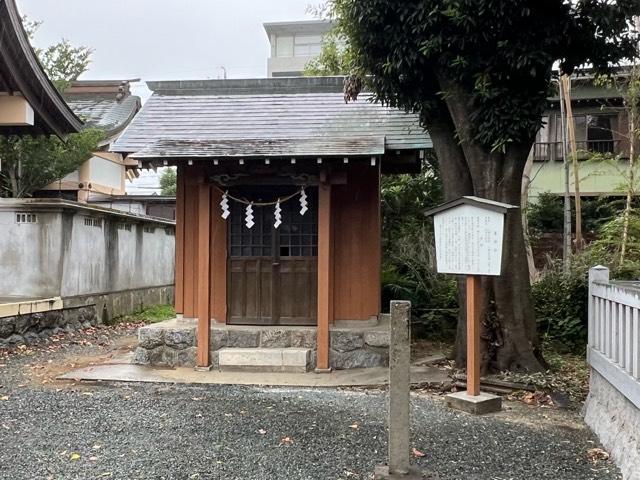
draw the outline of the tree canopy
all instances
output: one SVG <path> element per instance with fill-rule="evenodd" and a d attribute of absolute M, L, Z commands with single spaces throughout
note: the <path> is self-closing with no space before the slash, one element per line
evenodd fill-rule
<path fill-rule="evenodd" d="M 0 197 L 22 197 L 29 196 L 37 190 L 63 177 L 77 168 L 90 157 L 93 151 L 97 150 L 99 142 L 104 138 L 103 132 L 95 129 L 86 129 L 80 133 L 69 135 L 63 141 L 55 136 L 41 135 L 36 136 L 22 135 L 0 136 L 0 157 L 2 161 L 2 170 L 0 170 Z M 83 73 L 87 70 L 92 52 L 89 47 L 74 47 L 66 39 L 44 49 L 35 49 L 44 70 L 60 91 L 65 89 Z M 23 23 L 31 40 L 40 24 L 25 17 Z"/>
<path fill-rule="evenodd" d="M 638 36 L 631 23 L 633 15 L 640 15 L 640 1 L 629 0 L 330 0 L 327 10 L 337 23 L 337 34 L 346 44 L 349 76 L 345 86 L 345 99 L 355 101 L 364 87 L 371 92 L 373 100 L 419 114 L 422 124 L 430 134 L 438 161 L 446 200 L 465 195 L 475 195 L 520 206 L 523 171 L 536 134 L 542 124 L 542 114 L 547 105 L 555 66 L 564 74 L 585 67 L 604 73 L 636 56 Z M 483 368 L 501 370 L 539 370 L 544 368 L 532 305 L 524 238 L 520 213 L 507 214 L 505 234 L 508 243 L 503 276 L 484 279 Z M 460 363 L 465 359 L 465 319 L 462 313 L 459 320 L 456 358 Z"/>
<path fill-rule="evenodd" d="M 172 167 L 169 167 L 164 169 L 160 177 L 160 182 L 159 180 L 162 195 L 171 196 L 176 196 L 177 180 L 176 169 Z"/>

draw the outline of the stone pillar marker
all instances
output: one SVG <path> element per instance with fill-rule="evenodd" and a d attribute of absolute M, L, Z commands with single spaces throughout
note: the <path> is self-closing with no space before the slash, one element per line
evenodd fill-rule
<path fill-rule="evenodd" d="M 389 412 L 388 425 L 389 431 L 388 454 L 388 465 L 382 465 L 375 468 L 374 480 L 392 480 L 396 479 L 413 480 L 424 479 L 423 474 L 410 467 L 410 331 L 411 303 L 407 301 L 392 301 L 390 306 L 391 318 L 391 330 L 389 352 Z"/>

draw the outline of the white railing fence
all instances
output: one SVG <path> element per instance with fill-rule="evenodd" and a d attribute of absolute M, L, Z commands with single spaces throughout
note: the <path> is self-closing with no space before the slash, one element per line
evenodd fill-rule
<path fill-rule="evenodd" d="M 588 337 L 588 363 L 634 404 L 640 409 L 640 282 L 618 282 L 610 280 L 608 267 L 597 266 L 590 269 L 589 274 Z"/>

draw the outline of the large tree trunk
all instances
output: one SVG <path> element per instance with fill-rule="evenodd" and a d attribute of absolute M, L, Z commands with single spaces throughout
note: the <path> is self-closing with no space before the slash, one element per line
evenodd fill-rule
<path fill-rule="evenodd" d="M 545 363 L 540 352 L 529 279 L 529 272 L 520 209 L 507 214 L 504 233 L 505 245 L 503 263 L 503 275 L 499 277 L 486 277 L 483 282 L 484 304 L 482 346 L 483 370 L 542 371 Z M 474 195 L 518 206 L 521 201 L 521 187 L 523 171 L 533 140 L 519 144 L 509 144 L 504 151 L 494 151 L 474 141 L 471 133 L 469 102 L 463 90 L 452 84 L 442 81 L 442 85 L 447 94 L 445 98 L 461 151 L 465 160 Z M 462 366 L 466 360 L 466 338 L 460 332 L 466 323 L 460 320 L 456 342 L 456 362 Z M 443 143 L 451 150 L 450 143 L 457 141 L 455 136 L 444 137 L 432 133 L 435 152 L 446 149 L 438 144 Z M 439 156 L 439 162 L 443 174 L 449 159 Z M 430 124 L 430 131 L 436 133 Z"/>

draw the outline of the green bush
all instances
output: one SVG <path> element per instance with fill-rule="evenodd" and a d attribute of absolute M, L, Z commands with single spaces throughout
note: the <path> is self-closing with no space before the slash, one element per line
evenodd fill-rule
<path fill-rule="evenodd" d="M 436 165 L 432 158 L 428 157 L 423 163 L 422 173 L 414 175 L 395 175 L 382 178 L 382 198 L 383 226 L 382 230 L 383 262 L 382 294 L 383 308 L 388 308 L 389 300 L 408 300 L 412 302 L 413 319 L 416 324 L 414 335 L 440 339 L 451 339 L 455 335 L 458 308 L 457 289 L 456 281 L 452 277 L 435 274 L 432 221 L 424 216 L 424 210 L 442 203 L 443 199 L 441 182 Z"/>
<path fill-rule="evenodd" d="M 587 271 L 577 266 L 572 266 L 571 271 L 565 275 L 560 261 L 554 261 L 541 277 L 532 287 L 532 291 L 539 333 L 543 341 L 550 344 L 559 351 L 569 351 L 579 353 L 585 349 L 587 336 L 587 298 L 588 290 Z"/>
<path fill-rule="evenodd" d="M 552 260 L 549 265 L 542 273 L 541 277 L 532 287 L 539 331 L 544 341 L 562 350 L 581 354 L 585 349 L 587 338 L 587 326 L 588 274 L 589 268 L 599 264 L 609 267 L 611 277 L 618 280 L 640 279 L 640 216 L 635 211 L 630 215 L 629 228 L 629 238 L 624 259 L 621 260 L 621 243 L 623 228 L 623 218 L 621 214 L 601 225 L 597 232 L 598 238 L 583 251 L 572 256 L 568 272 L 563 272 L 562 261 Z"/>

